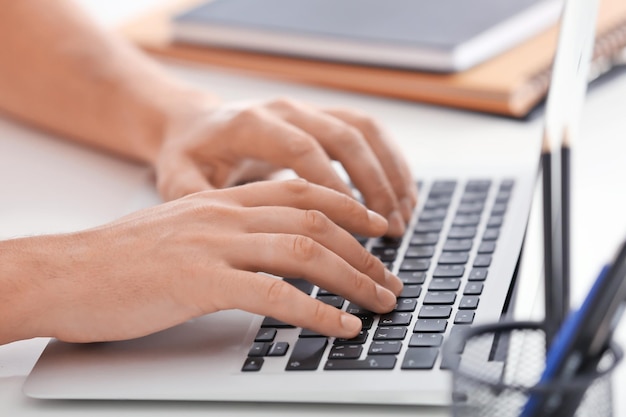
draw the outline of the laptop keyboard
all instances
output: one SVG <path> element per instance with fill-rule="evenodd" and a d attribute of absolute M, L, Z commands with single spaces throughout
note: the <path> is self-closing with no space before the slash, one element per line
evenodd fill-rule
<path fill-rule="evenodd" d="M 426 200 L 417 213 L 417 220 L 402 238 L 384 238 L 369 239 L 357 237 L 361 243 L 377 257 L 405 283 L 394 311 L 383 315 L 378 315 L 302 279 L 284 279 L 297 288 L 323 302 L 346 311 L 360 318 L 362 322 L 362 330 L 357 337 L 350 339 L 329 338 L 306 329 L 300 329 L 296 342 L 281 341 L 280 333 L 284 329 L 295 329 L 291 325 L 269 317 L 264 318 L 241 369 L 244 373 L 261 371 L 266 359 L 278 356 L 287 357 L 285 371 L 387 370 L 397 368 L 404 370 L 432 370 L 442 352 L 444 337 L 453 337 L 471 325 L 480 306 L 484 286 L 489 282 L 489 268 L 496 250 L 501 227 L 506 220 L 507 207 L 514 188 L 514 181 L 505 179 L 501 181 L 474 179 L 466 182 L 447 180 L 435 181 L 429 184 L 418 184 L 421 198 Z M 446 354 L 437 365 L 442 369 L 450 369 L 458 363 L 462 349 L 458 348 L 456 354 Z M 428 194 L 422 195 L 423 187 Z"/>

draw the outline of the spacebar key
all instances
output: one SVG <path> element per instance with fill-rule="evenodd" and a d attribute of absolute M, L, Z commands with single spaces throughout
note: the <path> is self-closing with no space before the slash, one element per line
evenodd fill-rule
<path fill-rule="evenodd" d="M 396 361 L 395 356 L 380 356 L 369 356 L 362 360 L 350 360 L 346 359 L 332 360 L 328 360 L 325 365 L 324 369 L 327 370 L 387 370 L 394 368 Z"/>
<path fill-rule="evenodd" d="M 326 337 L 318 337 L 314 338 L 299 338 L 295 345 L 290 358 L 285 369 L 289 371 L 308 370 L 316 370 L 321 360 L 328 342 Z"/>

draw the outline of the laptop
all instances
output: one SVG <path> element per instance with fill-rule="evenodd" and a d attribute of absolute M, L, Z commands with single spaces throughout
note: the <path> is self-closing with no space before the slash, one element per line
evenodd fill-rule
<path fill-rule="evenodd" d="M 374 314 L 349 301 L 296 277 L 285 277 L 291 284 L 313 297 L 359 316 L 363 323 L 363 330 L 357 338 L 346 340 L 325 337 L 305 329 L 292 327 L 275 319 L 232 310 L 208 315 L 152 335 L 128 341 L 85 344 L 73 344 L 51 340 L 24 385 L 24 392 L 31 397 L 49 399 L 117 399 L 381 404 L 446 405 L 451 404 L 451 371 L 463 358 L 462 349 L 444 354 L 442 345 L 469 326 L 495 322 L 509 316 L 515 301 L 516 273 L 537 178 L 537 166 L 497 164 L 492 166 L 463 167 L 442 165 L 432 170 L 414 170 L 419 184 L 419 202 L 405 235 L 400 239 L 359 239 L 365 247 L 377 256 L 404 281 L 405 286 L 394 311 L 384 315 Z M 564 25 L 558 54 L 563 54 L 564 43 L 581 43 L 576 28 L 588 27 L 591 33 L 594 25 L 581 23 L 580 10 L 595 11 L 597 0 L 569 0 L 563 19 L 574 25 Z M 504 366 L 494 346 L 485 346 L 484 365 L 496 374 L 503 372 Z M 559 65 L 558 71 L 568 72 L 567 66 Z"/>

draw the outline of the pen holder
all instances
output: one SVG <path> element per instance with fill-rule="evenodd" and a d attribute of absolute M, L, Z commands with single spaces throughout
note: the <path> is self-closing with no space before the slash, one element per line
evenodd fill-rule
<path fill-rule="evenodd" d="M 453 383 L 453 416 L 458 417 L 520 417 L 529 398 L 534 395 L 541 395 L 555 399 L 572 393 L 585 394 L 573 415 L 577 417 L 609 417 L 613 415 L 611 374 L 624 355 L 618 345 L 611 344 L 605 352 L 596 370 L 587 374 L 577 376 L 564 383 L 539 383 L 545 365 L 546 349 L 546 339 L 542 323 L 530 322 L 508 322 L 472 328 L 447 346 L 448 353 L 452 350 L 456 352 L 463 351 L 459 364 L 454 372 Z M 548 414 L 543 410 L 538 410 L 532 417 L 547 416 L 556 417 L 560 412 L 556 411 Z M 485 355 L 490 356 L 487 363 Z"/>

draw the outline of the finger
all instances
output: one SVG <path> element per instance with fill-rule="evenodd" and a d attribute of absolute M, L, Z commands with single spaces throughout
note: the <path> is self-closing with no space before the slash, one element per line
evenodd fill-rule
<path fill-rule="evenodd" d="M 240 236 L 239 247 L 251 247 L 255 249 L 247 251 L 243 250 L 229 255 L 229 262 L 232 267 L 253 272 L 265 272 L 276 275 L 303 278 L 336 294 L 343 296 L 372 311 L 382 313 L 387 312 L 394 308 L 396 301 L 395 295 L 389 290 L 378 284 L 370 277 L 357 270 L 338 255 L 307 236 L 298 235 L 263 233 Z"/>
<path fill-rule="evenodd" d="M 223 191 L 224 195 L 242 205 L 247 207 L 260 206 L 284 206 L 302 209 L 312 209 L 322 211 L 337 224 L 351 232 L 367 236 L 379 236 L 387 232 L 387 223 L 383 217 L 371 211 L 354 199 L 336 191 L 306 181 L 302 179 L 283 181 L 272 181 L 260 182 L 232 188 Z"/>
<path fill-rule="evenodd" d="M 235 276 L 228 281 L 234 288 L 233 295 L 229 298 L 227 308 L 237 308 L 261 315 L 272 317 L 299 327 L 306 328 L 325 335 L 343 338 L 352 338 L 358 334 L 362 326 L 361 320 L 350 314 L 312 298 L 280 279 L 243 271 L 236 271 Z"/>
<path fill-rule="evenodd" d="M 402 282 L 391 274 L 379 259 L 375 257 L 364 248 L 350 233 L 338 226 L 330 219 L 320 211 L 314 210 L 300 210 L 287 207 L 260 207 L 247 209 L 245 231 L 253 233 L 270 233 L 294 235 L 300 234 L 309 237 L 343 259 L 356 269 L 397 295 L 402 291 Z"/>
<path fill-rule="evenodd" d="M 410 219 L 413 209 L 417 203 L 417 189 L 411 173 L 405 159 L 397 146 L 383 129 L 374 121 L 369 117 L 348 109 L 328 109 L 324 112 L 360 130 L 367 141 L 378 158 L 387 176 L 400 203 L 403 215 L 406 221 Z"/>
<path fill-rule="evenodd" d="M 406 220 L 402 218 L 398 199 L 384 169 L 376 155 L 360 130 L 335 117 L 304 105 L 287 100 L 276 100 L 267 106 L 272 109 L 282 118 L 316 138 L 331 158 L 340 161 L 354 184 L 361 192 L 367 205 L 377 212 L 382 214 L 389 219 L 389 233 L 393 235 L 403 235 Z"/>
<path fill-rule="evenodd" d="M 273 165 L 291 169 L 300 176 L 310 181 L 336 190 L 351 196 L 351 191 L 332 166 L 330 159 L 318 142 L 309 134 L 277 117 L 265 109 L 252 108 L 243 112 L 233 120 L 233 125 L 246 126 L 246 129 L 234 129 L 229 143 L 230 149 L 238 158 L 250 158 L 263 160 Z"/>
<path fill-rule="evenodd" d="M 205 176 L 194 161 L 188 158 L 164 158 L 157 163 L 156 171 L 157 177 L 157 188 L 161 196 L 166 200 L 173 200 L 193 193 L 213 189 Z"/>

